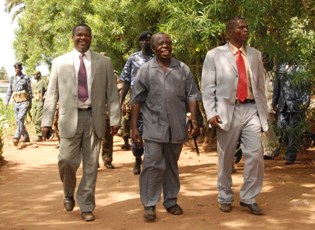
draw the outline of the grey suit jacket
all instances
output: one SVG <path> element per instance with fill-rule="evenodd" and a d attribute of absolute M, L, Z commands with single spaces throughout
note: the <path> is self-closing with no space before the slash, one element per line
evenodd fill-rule
<path fill-rule="evenodd" d="M 53 61 L 49 83 L 46 95 L 44 106 L 41 127 L 52 127 L 57 102 L 59 101 L 59 122 L 60 138 L 70 138 L 74 136 L 77 130 L 78 110 L 78 88 L 77 84 L 73 58 L 73 53 L 69 52 L 54 59 Z M 93 126 L 97 136 L 101 139 L 105 131 L 105 125 L 106 104 L 108 105 L 109 117 L 111 126 L 120 126 L 120 116 L 119 97 L 112 64 L 110 58 L 91 51 L 91 76 L 92 80 L 91 89 L 91 99 Z"/>
<path fill-rule="evenodd" d="M 238 73 L 235 58 L 229 47 L 228 43 L 208 51 L 203 65 L 201 87 L 203 103 L 208 121 L 214 116 L 219 115 L 222 121 L 221 125 L 220 125 L 223 130 L 228 131 L 230 127 L 234 109 L 238 82 Z M 248 46 L 245 46 L 249 67 L 249 71 L 253 94 L 255 100 L 263 132 L 268 129 L 267 119 L 268 115 L 267 108 L 267 102 L 265 94 L 265 82 L 263 72 L 263 66 L 261 54 L 258 50 Z"/>

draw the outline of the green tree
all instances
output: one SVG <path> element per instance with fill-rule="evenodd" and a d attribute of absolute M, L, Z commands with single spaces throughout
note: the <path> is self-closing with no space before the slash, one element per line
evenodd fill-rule
<path fill-rule="evenodd" d="M 0 80 L 8 80 L 9 79 L 8 74 L 5 68 L 2 66 L 0 69 Z"/>

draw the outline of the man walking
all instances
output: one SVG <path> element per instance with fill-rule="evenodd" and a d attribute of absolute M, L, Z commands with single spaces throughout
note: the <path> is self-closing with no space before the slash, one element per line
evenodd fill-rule
<path fill-rule="evenodd" d="M 44 99 L 45 93 L 47 89 L 47 82 L 42 79 L 41 76 L 41 72 L 37 70 L 33 73 L 33 76 L 36 81 L 36 82 L 33 89 L 33 102 L 32 113 L 33 111 L 32 117 L 35 128 L 35 130 L 37 137 L 37 138 L 33 141 L 38 142 L 42 141 L 41 126 L 41 122 L 43 109 Z"/>
<path fill-rule="evenodd" d="M 111 123 L 110 131 L 112 135 L 116 134 L 119 128 L 120 122 L 120 118 L 119 97 L 116 85 L 116 80 L 110 58 L 104 56 L 90 50 L 90 46 L 92 38 L 92 32 L 90 27 L 85 24 L 78 24 L 73 28 L 72 35 L 72 39 L 74 47 L 73 51 L 65 54 L 54 59 L 52 66 L 47 93 L 44 105 L 42 121 L 42 133 L 44 140 L 53 123 L 56 105 L 59 101 L 59 112 L 60 152 L 58 158 L 58 163 L 60 178 L 63 184 L 64 197 L 64 206 L 67 211 L 72 211 L 75 204 L 74 196 L 76 184 L 76 172 L 80 165 L 82 157 L 83 176 L 76 192 L 76 199 L 80 208 L 82 217 L 84 221 L 93 221 L 95 218 L 93 212 L 95 208 L 95 190 L 98 168 L 100 145 L 106 126 L 105 114 L 107 104 Z"/>
<path fill-rule="evenodd" d="M 32 105 L 32 94 L 31 83 L 29 77 L 28 77 L 22 73 L 22 63 L 18 62 L 13 65 L 14 66 L 16 74 L 10 78 L 10 83 L 5 100 L 5 106 L 7 107 L 9 102 L 12 96 L 14 103 L 14 111 L 17 128 L 14 136 L 13 141 L 14 146 L 18 146 L 19 141 L 24 142 L 30 142 L 29 132 L 27 131 L 24 123 L 27 115 L 27 113 L 30 109 Z M 23 136 L 23 139 L 20 137 Z"/>
<path fill-rule="evenodd" d="M 245 160 L 244 175 L 244 182 L 241 188 L 240 195 L 240 205 L 249 208 L 250 212 L 260 216 L 263 212 L 256 202 L 256 197 L 262 189 L 264 169 L 263 155 L 261 141 L 261 130 L 265 131 L 268 129 L 267 118 L 267 103 L 265 93 L 265 84 L 262 57 L 259 51 L 251 47 L 245 45 L 249 35 L 247 22 L 242 18 L 234 18 L 226 23 L 226 30 L 229 41 L 225 45 L 212 49 L 207 54 L 203 66 L 201 87 L 203 102 L 208 122 L 213 128 L 216 128 L 218 148 L 218 177 L 217 181 L 218 195 L 218 201 L 220 204 L 220 210 L 224 212 L 230 212 L 232 209 L 232 203 L 234 199 L 232 188 L 232 178 L 231 176 L 235 151 L 239 139 Z"/>
<path fill-rule="evenodd" d="M 138 72 L 132 92 L 131 110 L 132 116 L 132 139 L 135 144 L 140 144 L 142 141 L 137 125 L 138 118 L 141 110 L 143 118 L 144 162 L 143 160 L 143 169 L 140 175 L 140 195 L 141 201 L 144 207 L 144 217 L 146 221 L 154 221 L 156 218 L 155 208 L 163 190 L 163 205 L 168 213 L 175 215 L 183 214 L 183 210 L 177 203 L 177 196 L 180 189 L 180 185 L 178 167 L 178 161 L 183 144 L 188 139 L 186 120 L 186 104 L 191 114 L 192 126 L 189 135 L 197 137 L 199 130 L 197 119 L 197 102 L 199 98 L 198 90 L 188 66 L 172 57 L 172 42 L 170 36 L 164 33 L 157 33 L 152 36 L 151 43 L 155 56 L 153 59 L 141 66 Z"/>
<path fill-rule="evenodd" d="M 144 31 L 140 34 L 139 41 L 141 46 L 141 50 L 137 52 L 132 54 L 128 59 L 122 71 L 120 78 L 123 82 L 123 86 L 121 92 L 121 96 L 120 105 L 122 109 L 122 113 L 126 115 L 126 107 L 124 104 L 125 98 L 130 88 L 132 92 L 132 90 L 138 69 L 145 63 L 152 59 L 152 51 L 151 47 L 150 40 L 152 33 L 149 31 Z M 143 153 L 143 145 L 142 141 L 137 144 L 133 143 L 132 146 L 132 151 L 135 158 L 135 164 L 132 172 L 136 175 L 140 174 L 141 170 L 142 157 Z M 142 132 L 142 117 L 140 113 L 137 124 L 140 135 L 140 139 Z M 127 140 L 124 140 L 125 143 L 128 143 Z M 129 138 L 126 135 L 125 138 Z"/>

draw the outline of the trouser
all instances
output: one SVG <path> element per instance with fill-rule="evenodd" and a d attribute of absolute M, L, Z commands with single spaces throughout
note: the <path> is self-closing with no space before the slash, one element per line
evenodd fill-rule
<path fill-rule="evenodd" d="M 177 204 L 177 196 L 180 189 L 180 185 L 178 167 L 178 161 L 182 148 L 182 144 L 161 143 L 145 140 L 144 144 L 145 148 L 144 158 L 142 167 L 142 171 L 140 175 L 140 196 L 142 204 L 146 207 L 155 206 L 159 200 L 161 195 L 163 189 L 163 204 L 166 209 L 176 204 Z"/>
<path fill-rule="evenodd" d="M 110 127 L 109 120 L 107 120 L 106 123 L 105 133 L 103 138 L 102 140 L 101 149 L 101 153 L 102 159 L 104 163 L 107 162 L 112 162 L 113 160 L 113 137 L 110 133 Z"/>
<path fill-rule="evenodd" d="M 33 112 L 32 119 L 34 124 L 35 130 L 37 136 L 40 137 L 42 136 L 41 131 L 41 122 L 43 110 L 43 102 L 41 101 L 33 101 L 32 107 Z"/>
<path fill-rule="evenodd" d="M 226 131 L 217 128 L 218 158 L 218 177 L 217 181 L 218 193 L 218 203 L 232 203 L 234 199 L 234 195 L 232 189 L 232 179 L 231 175 L 235 151 L 238 140 L 240 140 L 242 152 L 245 160 L 245 164 L 243 174 L 243 184 L 240 193 L 240 201 L 249 204 L 256 203 L 255 198 L 260 192 L 262 188 L 264 173 L 264 166 L 261 139 L 261 126 L 259 118 L 258 119 L 256 104 L 239 104 L 235 106 L 230 129 Z"/>
<path fill-rule="evenodd" d="M 92 118 L 92 113 L 89 109 L 88 111 L 78 111 L 78 117 L 77 130 L 75 136 L 72 138 L 65 138 L 61 137 L 60 144 L 60 153 L 58 157 L 58 163 L 60 178 L 63 184 L 64 195 L 67 197 L 74 195 L 76 184 L 76 172 L 80 165 L 82 158 L 82 169 L 83 171 L 82 176 L 76 195 L 77 202 L 82 212 L 90 212 L 94 210 L 95 206 L 95 190 L 98 168 L 98 162 L 101 139 L 99 139 L 93 129 Z"/>
<path fill-rule="evenodd" d="M 144 153 L 144 149 L 143 144 L 137 143 L 137 145 L 134 143 L 132 143 L 132 151 L 133 155 L 137 158 L 140 158 L 143 154 Z M 140 112 L 137 123 L 137 127 L 139 132 L 140 138 L 142 138 L 143 128 L 143 122 L 142 115 Z"/>
<path fill-rule="evenodd" d="M 25 124 L 25 121 L 29 107 L 29 101 L 25 101 L 23 102 L 15 102 L 14 105 L 14 110 L 16 122 L 17 128 L 15 133 L 14 138 L 18 138 L 16 139 L 20 140 L 21 134 L 25 139 L 29 138 L 29 135 L 27 131 L 24 122 Z"/>
<path fill-rule="evenodd" d="M 286 112 L 282 112 L 278 114 L 278 125 L 281 132 L 282 140 L 285 142 L 286 146 L 285 160 L 288 161 L 294 162 L 296 160 L 296 156 L 299 149 L 299 147 L 302 143 L 302 134 L 304 134 L 304 130 L 299 129 L 299 123 L 304 120 L 306 114 L 302 111 L 298 113 L 290 112 L 291 113 Z"/>

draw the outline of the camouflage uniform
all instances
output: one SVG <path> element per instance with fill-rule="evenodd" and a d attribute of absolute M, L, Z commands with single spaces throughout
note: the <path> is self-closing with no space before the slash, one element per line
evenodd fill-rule
<path fill-rule="evenodd" d="M 130 56 L 125 64 L 125 65 L 121 74 L 120 79 L 125 82 L 125 81 L 130 83 L 130 89 L 132 92 L 132 90 L 136 76 L 138 69 L 145 63 L 152 59 L 152 56 L 148 56 L 143 54 L 142 51 L 139 51 L 134 53 Z M 133 143 L 132 150 L 133 154 L 136 158 L 140 158 L 143 154 L 143 146 L 135 146 Z M 141 136 L 142 132 L 142 128 L 143 126 L 141 113 L 138 120 L 138 128 Z"/>
<path fill-rule="evenodd" d="M 14 110 L 17 128 L 14 138 L 18 141 L 20 140 L 21 136 L 21 134 L 24 138 L 24 140 L 29 141 L 29 133 L 28 133 L 24 124 L 27 114 L 28 111 L 32 104 L 32 94 L 30 78 L 25 75 L 24 76 L 23 72 L 21 76 L 17 76 L 15 75 L 10 78 L 10 83 L 5 100 L 5 105 L 9 105 L 8 104 L 10 100 L 12 96 L 13 97 L 14 103 Z"/>
<path fill-rule="evenodd" d="M 110 121 L 108 117 L 108 115 L 106 115 L 106 127 L 104 136 L 102 139 L 101 149 L 101 153 L 102 159 L 105 165 L 108 161 L 109 162 L 111 163 L 113 160 L 113 137 L 110 133 Z"/>
<path fill-rule="evenodd" d="M 39 79 L 35 84 L 34 88 L 33 89 L 34 91 L 33 96 L 33 100 L 32 115 L 33 121 L 35 128 L 36 134 L 38 137 L 38 139 L 41 139 L 42 134 L 41 133 L 41 123 L 43 108 L 44 100 L 44 96 L 47 89 L 47 82 L 41 78 L 39 78 Z"/>
<path fill-rule="evenodd" d="M 122 117 L 121 124 L 121 128 L 122 136 L 124 140 L 127 139 L 127 141 L 130 137 L 130 129 L 131 129 L 130 125 L 131 115 L 130 98 L 130 93 L 128 93 L 125 98 L 124 103 L 125 109 L 126 107 L 126 112 Z M 123 145 L 122 148 L 124 147 L 123 146 L 127 147 L 127 146 Z"/>

